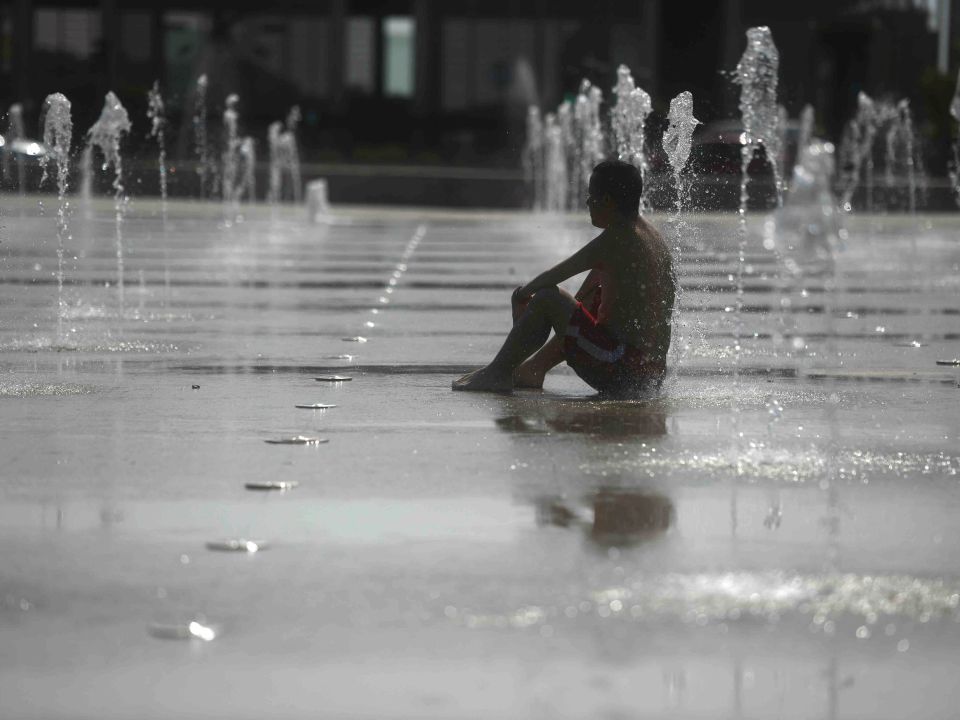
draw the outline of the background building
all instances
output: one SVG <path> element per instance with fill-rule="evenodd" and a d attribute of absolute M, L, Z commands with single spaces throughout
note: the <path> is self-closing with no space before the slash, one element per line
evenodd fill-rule
<path fill-rule="evenodd" d="M 836 140 L 855 106 L 857 91 L 910 98 L 929 157 L 929 170 L 943 174 L 952 127 L 947 111 L 957 69 L 957 24 L 960 0 L 809 0 L 803 3 L 762 0 L 685 1 L 641 0 L 525 0 L 275 0 L 271 3 L 216 0 L 107 0 L 88 2 L 18 0 L 0 4 L 0 103 L 23 102 L 28 129 L 36 127 L 39 104 L 49 92 L 64 92 L 73 102 L 76 127 L 85 128 L 96 118 L 104 91 L 114 89 L 135 117 L 144 117 L 147 89 L 159 79 L 171 111 L 174 155 L 190 157 L 190 118 L 196 77 L 205 72 L 210 80 L 211 115 L 216 117 L 228 92 L 240 94 L 243 132 L 264 138 L 267 125 L 299 103 L 304 118 L 300 136 L 304 160 L 315 163 L 451 165 L 516 169 L 527 105 L 553 106 L 576 91 L 583 76 L 606 89 L 614 84 L 616 65 L 626 63 L 662 112 L 677 91 L 692 90 L 698 118 L 706 121 L 735 115 L 737 95 L 726 76 L 743 51 L 745 28 L 758 24 L 770 25 L 781 53 L 781 98 L 792 116 L 807 102 L 815 105 L 820 132 Z M 145 139 L 142 131 L 129 140 L 134 148 Z"/>

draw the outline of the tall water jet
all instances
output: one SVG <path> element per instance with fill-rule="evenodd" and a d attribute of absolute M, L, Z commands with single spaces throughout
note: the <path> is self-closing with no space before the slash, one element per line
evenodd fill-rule
<path fill-rule="evenodd" d="M 7 147 L 3 157 L 3 166 L 4 178 L 8 181 L 12 173 L 10 157 L 15 156 L 17 171 L 17 185 L 20 195 L 24 195 L 26 190 L 26 180 L 25 159 L 23 148 L 19 147 L 25 140 L 25 131 L 23 119 L 23 111 L 21 103 L 14 103 L 9 107 L 7 133 L 5 139 Z"/>
<path fill-rule="evenodd" d="M 208 80 L 206 75 L 202 74 L 197 79 L 195 87 L 194 106 L 192 121 L 195 152 L 197 159 L 196 171 L 198 176 L 200 197 L 203 198 L 207 197 L 209 191 L 208 180 L 208 172 L 210 168 L 208 133 L 208 121 L 207 98 Z"/>
<path fill-rule="evenodd" d="M 841 199 L 841 206 L 846 211 L 851 211 L 853 195 L 860 182 L 861 171 L 863 172 L 866 192 L 866 203 L 869 210 L 873 209 L 874 168 L 873 147 L 878 125 L 877 120 L 877 112 L 874 101 L 864 92 L 859 92 L 857 100 L 857 110 L 854 118 L 850 120 L 845 129 L 842 143 L 841 160 L 844 166 L 843 193 Z"/>
<path fill-rule="evenodd" d="M 565 159 L 567 184 L 565 190 L 566 198 L 564 202 L 564 209 L 578 207 L 579 193 L 578 183 L 579 165 L 578 152 L 574 130 L 573 107 L 571 101 L 563 101 L 557 109 L 557 124 L 560 131 L 562 145 Z"/>
<path fill-rule="evenodd" d="M 522 159 L 522 164 L 525 182 L 527 186 L 532 207 L 536 210 L 543 210 L 545 203 L 545 194 L 543 190 L 544 174 L 544 127 L 539 106 L 531 105 L 528 109 L 526 121 L 526 139 Z"/>
<path fill-rule="evenodd" d="M 782 188 L 781 171 L 778 165 L 781 154 L 780 117 L 777 95 L 779 55 L 768 26 L 751 27 L 746 31 L 747 45 L 735 71 L 734 82 L 740 85 L 739 107 L 744 130 L 741 139 L 741 172 L 739 206 L 738 250 L 734 313 L 733 375 L 734 387 L 732 400 L 733 462 L 735 482 L 742 474 L 742 438 L 740 408 L 743 319 L 744 278 L 747 243 L 747 216 L 749 169 L 750 162 L 762 146 L 773 169 L 778 206 L 782 205 Z"/>
<path fill-rule="evenodd" d="M 168 221 L 168 197 L 165 132 L 166 122 L 165 106 L 158 82 L 156 80 L 148 95 L 148 104 L 147 115 L 150 122 L 150 135 L 156 140 L 158 147 L 158 168 L 161 199 L 161 225 L 164 236 L 164 276 L 165 298 L 169 302 L 170 284 Z"/>
<path fill-rule="evenodd" d="M 114 171 L 112 186 L 114 190 L 115 228 L 117 267 L 117 286 L 120 317 L 124 315 L 124 260 L 122 227 L 127 201 L 123 184 L 122 161 L 120 146 L 123 135 L 130 131 L 131 125 L 127 111 L 112 91 L 106 94 L 103 108 L 99 117 L 87 133 L 87 139 L 90 146 L 99 148 L 104 158 L 101 168 L 105 172 L 112 167 Z"/>
<path fill-rule="evenodd" d="M 760 26 L 747 29 L 747 46 L 736 68 L 734 82 L 740 85 L 739 107 L 744 129 L 741 138 L 741 173 L 739 207 L 739 230 L 734 331 L 734 370 L 735 382 L 738 386 L 741 357 L 742 316 L 747 238 L 747 215 L 749 172 L 750 162 L 762 146 L 773 169 L 778 206 L 782 205 L 782 183 L 779 162 L 781 155 L 780 117 L 777 95 L 779 55 L 768 27 Z"/>
<path fill-rule="evenodd" d="M 633 164 L 639 169 L 643 183 L 643 193 L 641 199 L 641 212 L 649 211 L 649 204 L 646 198 L 647 190 L 646 183 L 649 167 L 646 153 L 645 134 L 645 122 L 652 110 L 652 103 L 649 94 L 636 86 L 629 68 L 621 64 L 618 68 L 618 81 L 613 91 L 617 99 L 612 111 L 611 126 L 619 159 Z"/>
<path fill-rule="evenodd" d="M 668 116 L 668 127 L 664 134 L 662 143 L 673 173 L 676 189 L 675 211 L 678 219 L 683 208 L 683 201 L 688 194 L 688 190 L 683 182 L 682 173 L 687 164 L 692 146 L 692 138 L 695 127 L 701 123 L 693 116 L 693 95 L 688 91 L 684 91 L 671 100 Z"/>
<path fill-rule="evenodd" d="M 240 140 L 238 132 L 239 118 L 237 107 L 239 100 L 238 94 L 231 94 L 226 99 L 223 115 L 224 141 L 222 156 L 222 197 L 225 212 L 230 212 L 236 199 L 237 183 L 237 175 L 239 162 Z"/>
<path fill-rule="evenodd" d="M 256 187 L 255 180 L 256 158 L 255 140 L 249 136 L 245 136 L 240 140 L 238 152 L 239 170 L 238 174 L 239 178 L 235 193 L 235 200 L 237 204 L 245 197 L 250 204 L 256 201 Z"/>
<path fill-rule="evenodd" d="M 280 121 L 275 121 L 269 125 L 267 134 L 269 171 L 268 176 L 268 200 L 272 205 L 280 202 L 282 195 L 282 180 L 283 166 L 281 140 L 283 125 Z"/>
<path fill-rule="evenodd" d="M 548 113 L 545 118 L 544 143 L 545 187 L 545 210 L 560 212 L 567 210 L 568 188 L 567 162 L 562 129 L 559 123 L 557 116 L 552 113 Z"/>
<path fill-rule="evenodd" d="M 42 136 L 46 151 L 39 159 L 42 169 L 41 186 L 45 182 L 48 175 L 48 164 L 51 159 L 56 165 L 56 177 L 58 197 L 57 228 L 57 284 L 58 288 L 57 321 L 57 345 L 63 344 L 63 324 L 64 308 L 63 291 L 64 273 L 63 269 L 64 245 L 68 237 L 68 222 L 67 218 L 69 207 L 66 198 L 68 183 L 72 130 L 71 103 L 63 94 L 55 93 L 47 96 L 43 105 Z"/>
<path fill-rule="evenodd" d="M 950 113 L 957 124 L 957 135 L 953 144 L 953 165 L 950 174 L 957 204 L 960 205 L 960 71 L 958 71 L 957 83 L 952 101 L 950 107 Z"/>
<path fill-rule="evenodd" d="M 286 131 L 288 163 L 288 169 L 294 202 L 299 204 L 302 200 L 302 184 L 297 135 L 297 129 L 302 119 L 302 115 L 299 105 L 293 105 L 289 111 L 286 120 Z"/>
<path fill-rule="evenodd" d="M 778 203 L 782 202 L 782 157 L 781 114 L 777 99 L 779 54 L 768 27 L 762 26 L 747 29 L 747 46 L 736 68 L 734 82 L 740 85 L 739 107 L 744 129 L 741 139 L 741 161 L 742 169 L 741 192 L 741 212 L 745 212 L 747 185 L 747 169 L 754 155 L 762 146 L 773 171 Z"/>
<path fill-rule="evenodd" d="M 294 106 L 289 112 L 285 122 L 276 121 L 268 127 L 269 173 L 269 184 L 268 197 L 273 204 L 283 199 L 285 185 L 290 187 L 289 197 L 296 203 L 301 202 L 301 178 L 298 146 L 296 138 L 296 128 L 301 118 L 299 106 Z"/>
<path fill-rule="evenodd" d="M 676 190 L 675 214 L 672 219 L 674 227 L 674 254 L 673 263 L 677 295 L 674 305 L 674 326 L 679 330 L 676 346 L 680 348 L 681 358 L 687 351 L 687 335 L 679 318 L 682 291 L 678 273 L 682 262 L 682 243 L 686 228 L 682 213 L 685 199 L 689 196 L 690 183 L 685 181 L 683 172 L 687 165 L 691 151 L 693 133 L 699 122 L 693 115 L 693 95 L 688 91 L 684 91 L 671 100 L 668 116 L 668 126 L 662 138 L 662 145 L 672 169 Z"/>

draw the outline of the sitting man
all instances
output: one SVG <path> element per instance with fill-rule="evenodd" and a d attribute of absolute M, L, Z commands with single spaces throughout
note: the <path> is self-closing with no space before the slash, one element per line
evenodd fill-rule
<path fill-rule="evenodd" d="M 614 160 L 598 164 L 591 175 L 587 203 L 592 224 L 604 231 L 575 254 L 514 291 L 512 299 L 514 326 L 491 364 L 454 381 L 453 390 L 508 392 L 515 387 L 541 388 L 546 372 L 564 360 L 589 385 L 604 394 L 648 397 L 658 391 L 665 374 L 675 296 L 675 281 L 670 250 L 657 230 L 638 214 L 643 181 L 638 170 L 628 163 Z M 562 281 L 590 270 L 575 298 L 557 286 Z M 546 342 L 552 328 L 556 336 Z"/>

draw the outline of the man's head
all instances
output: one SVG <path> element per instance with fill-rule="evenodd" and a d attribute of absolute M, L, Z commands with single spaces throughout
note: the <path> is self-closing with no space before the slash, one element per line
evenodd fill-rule
<path fill-rule="evenodd" d="M 588 204 L 593 224 L 598 227 L 606 227 L 615 216 L 629 220 L 636 218 L 639 213 L 639 205 L 643 187 L 640 172 L 634 165 L 618 160 L 606 160 L 595 166 L 590 178 Z"/>

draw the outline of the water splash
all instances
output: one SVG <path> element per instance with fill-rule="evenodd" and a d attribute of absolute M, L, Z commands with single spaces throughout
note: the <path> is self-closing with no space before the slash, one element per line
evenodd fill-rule
<path fill-rule="evenodd" d="M 629 68 L 625 64 L 618 67 L 618 81 L 613 91 L 617 100 L 612 112 L 611 125 L 619 159 L 632 163 L 639 169 L 643 183 L 643 194 L 641 198 L 641 212 L 649 211 L 649 204 L 646 197 L 647 193 L 646 181 L 649 170 L 649 164 L 646 153 L 645 140 L 645 123 L 652 110 L 652 103 L 649 94 L 641 88 L 637 88 Z"/>
<path fill-rule="evenodd" d="M 202 74 L 197 79 L 195 88 L 194 109 L 192 120 L 195 150 L 197 161 L 196 171 L 198 176 L 200 186 L 199 191 L 201 199 L 207 197 L 209 192 L 208 181 L 208 172 L 211 164 L 209 152 L 208 131 L 208 119 L 207 100 L 208 80 L 206 75 Z"/>
<path fill-rule="evenodd" d="M 124 262 L 122 225 L 127 203 L 123 182 L 122 161 L 120 146 L 123 135 L 130 131 L 131 125 L 127 111 L 112 91 L 106 94 L 103 108 L 98 119 L 88 131 L 87 138 L 90 146 L 99 148 L 104 158 L 101 170 L 106 171 L 113 167 L 114 177 L 112 184 L 114 191 L 115 228 L 116 242 L 118 300 L 121 318 L 124 311 Z"/>
<path fill-rule="evenodd" d="M 161 199 L 161 220 L 164 237 L 164 275 L 165 299 L 169 303 L 170 289 L 169 246 L 168 229 L 168 195 L 165 134 L 165 130 L 167 122 L 164 101 L 160 90 L 159 81 L 155 81 L 148 95 L 148 103 L 147 116 L 151 123 L 150 134 L 156 141 L 158 146 L 158 168 Z"/>
<path fill-rule="evenodd" d="M 61 93 L 55 93 L 47 96 L 43 106 L 43 140 L 47 152 L 39 157 L 42 169 L 41 186 L 46 181 L 48 174 L 48 164 L 51 158 L 56 165 L 56 177 L 58 196 L 57 231 L 57 284 L 58 288 L 57 321 L 57 344 L 63 344 L 63 324 L 64 308 L 63 291 L 64 273 L 63 269 L 64 245 L 69 236 L 67 216 L 70 207 L 65 195 L 67 191 L 73 126 L 72 122 L 70 101 Z"/>

